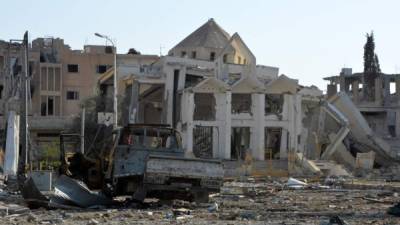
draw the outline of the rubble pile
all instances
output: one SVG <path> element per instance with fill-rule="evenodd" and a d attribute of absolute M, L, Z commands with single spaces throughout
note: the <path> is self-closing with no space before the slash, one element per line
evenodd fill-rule
<path fill-rule="evenodd" d="M 395 187 L 391 190 L 381 188 L 372 182 L 332 177 L 317 181 L 305 180 L 290 178 L 251 178 L 226 180 L 220 193 L 211 194 L 208 203 L 200 203 L 177 200 L 163 201 L 156 199 L 145 199 L 144 203 L 135 203 L 128 200 L 113 199 L 120 204 L 87 208 L 79 207 L 71 209 L 48 209 L 44 208 L 30 209 L 20 194 L 4 191 L 0 192 L 0 224 L 72 224 L 76 225 L 99 224 L 226 224 L 352 224 L 400 224 L 400 217 L 398 217 L 400 198 L 396 188 L 400 183 L 385 183 L 385 185 Z M 364 183 L 363 189 L 355 184 Z"/>

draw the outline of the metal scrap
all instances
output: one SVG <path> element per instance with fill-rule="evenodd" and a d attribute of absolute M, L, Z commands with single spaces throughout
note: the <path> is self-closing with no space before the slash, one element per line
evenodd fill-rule
<path fill-rule="evenodd" d="M 101 205 L 110 205 L 114 202 L 109 198 L 100 193 L 92 191 L 82 182 L 68 177 L 64 175 L 59 177 L 55 186 L 55 191 L 53 195 L 49 201 L 57 204 L 77 206 L 85 208 Z"/>

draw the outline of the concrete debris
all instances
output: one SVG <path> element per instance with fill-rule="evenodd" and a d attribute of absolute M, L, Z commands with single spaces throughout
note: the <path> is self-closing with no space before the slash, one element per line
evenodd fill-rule
<path fill-rule="evenodd" d="M 218 211 L 218 204 L 217 203 L 213 203 L 209 208 L 208 206 L 208 211 L 210 212 L 214 212 Z"/>
<path fill-rule="evenodd" d="M 289 178 L 287 182 L 287 186 L 290 188 L 295 189 L 299 189 L 307 187 L 307 183 L 301 181 L 293 178 Z"/>
<path fill-rule="evenodd" d="M 164 201 L 157 199 L 146 199 L 141 205 L 121 204 L 104 206 L 103 208 L 93 209 L 73 206 L 51 210 L 43 208 L 30 209 L 24 206 L 24 201 L 21 195 L 0 195 L 0 213 L 4 216 L 0 224 L 74 224 L 78 225 L 97 224 L 120 224 L 126 221 L 135 221 L 141 224 L 167 224 L 171 223 L 200 224 L 274 224 L 327 224 L 331 225 L 344 224 L 358 225 L 365 224 L 396 224 L 396 213 L 399 207 L 400 198 L 398 194 L 400 190 L 400 183 L 381 181 L 377 182 L 336 177 L 331 177 L 318 181 L 309 179 L 305 182 L 300 179 L 291 178 L 253 177 L 249 179 L 231 180 L 224 183 L 223 192 L 209 196 L 212 203 L 196 203 L 182 200 Z M 307 187 L 298 189 L 287 189 L 288 183 Z M 76 191 L 80 193 L 71 195 L 75 205 L 76 197 L 89 195 Z M 130 198 L 124 199 L 118 197 L 113 201 L 128 202 Z M 76 190 L 75 185 L 80 182 L 73 181 L 72 190 Z M 378 184 L 385 185 L 382 189 Z"/>
<path fill-rule="evenodd" d="M 393 215 L 399 217 L 400 217 L 400 203 L 398 203 L 388 209 L 387 212 L 388 214 Z"/>

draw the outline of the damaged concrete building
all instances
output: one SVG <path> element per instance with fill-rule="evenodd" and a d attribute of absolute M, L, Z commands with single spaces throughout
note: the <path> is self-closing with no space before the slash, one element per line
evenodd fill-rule
<path fill-rule="evenodd" d="M 162 57 L 154 63 L 140 71 L 128 71 L 124 74 L 119 74 L 119 89 L 125 92 L 126 102 L 124 111 L 130 116 L 124 118 L 124 123 L 164 123 L 169 124 L 176 128 L 182 133 L 184 146 L 188 154 L 203 158 L 216 158 L 231 161 L 244 160 L 247 153 L 256 161 L 272 160 L 286 169 L 289 156 L 291 152 L 303 151 L 306 145 L 308 134 L 303 126 L 303 118 L 307 109 L 303 105 L 318 104 L 323 93 L 316 87 L 302 87 L 296 80 L 283 75 L 278 76 L 279 68 L 269 66 L 257 65 L 256 58 L 237 32 L 231 36 L 219 26 L 214 20 L 210 19 L 169 51 L 168 55 Z M 100 85 L 108 84 L 111 88 L 113 71 L 109 70 L 101 79 Z"/>
<path fill-rule="evenodd" d="M 386 74 L 382 73 L 377 77 L 366 76 L 362 73 L 352 73 L 352 68 L 343 68 L 340 74 L 336 76 L 330 76 L 323 79 L 330 82 L 327 87 L 327 94 L 329 98 L 339 91 L 344 92 L 349 96 L 368 122 L 369 126 L 381 137 L 391 144 L 392 148 L 398 148 L 400 145 L 400 140 L 397 135 L 400 134 L 400 107 L 399 103 L 400 99 L 400 74 Z"/>
<path fill-rule="evenodd" d="M 327 98 L 332 99 L 338 92 L 346 94 L 354 105 L 357 110 L 365 120 L 373 135 L 372 139 L 375 137 L 380 138 L 383 145 L 387 145 L 382 149 L 386 149 L 391 159 L 398 159 L 399 153 L 399 140 L 398 135 L 400 131 L 400 122 L 399 115 L 400 111 L 399 104 L 400 83 L 399 74 L 388 74 L 380 73 L 376 76 L 366 75 L 363 73 L 352 73 L 352 68 L 343 68 L 339 75 L 324 78 L 324 80 L 331 82 L 327 86 Z M 354 154 L 354 150 L 364 148 L 358 143 L 352 142 L 347 144 L 347 148 Z M 390 160 L 388 160 L 384 163 L 379 163 L 382 165 L 389 164 Z"/>
<path fill-rule="evenodd" d="M 110 46 L 87 45 L 81 50 L 73 50 L 59 38 L 37 38 L 29 44 L 30 95 L 28 109 L 29 118 L 30 142 L 33 151 L 31 151 L 32 157 L 41 157 L 42 151 L 51 148 L 58 149 L 59 133 L 71 129 L 75 118 L 80 115 L 81 111 L 80 105 L 82 101 L 98 94 L 97 84 L 99 77 L 111 67 L 113 63 L 114 48 Z M 24 50 L 16 45 L 1 40 L 0 45 L 0 108 L 1 124 L 0 129 L 4 129 L 8 111 L 13 110 L 18 113 L 21 102 L 18 91 L 22 84 Z M 154 62 L 159 56 L 149 55 L 118 54 L 119 62 L 123 63 L 123 59 L 128 58 L 138 67 Z"/>

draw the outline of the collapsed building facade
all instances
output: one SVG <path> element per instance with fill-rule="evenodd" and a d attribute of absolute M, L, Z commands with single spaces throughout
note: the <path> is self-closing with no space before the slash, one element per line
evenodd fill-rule
<path fill-rule="evenodd" d="M 343 68 L 340 75 L 327 77 L 323 79 L 330 82 L 327 86 L 327 94 L 328 98 L 339 92 L 345 92 L 351 99 L 368 122 L 369 125 L 375 133 L 389 143 L 394 148 L 398 149 L 400 142 L 398 135 L 400 132 L 400 108 L 399 104 L 400 94 L 400 74 L 386 74 L 382 73 L 375 77 L 368 76 L 361 73 L 352 73 L 352 68 Z"/>
<path fill-rule="evenodd" d="M 184 146 L 188 154 L 203 158 L 215 158 L 234 161 L 245 158 L 246 154 L 256 161 L 272 160 L 286 168 L 290 153 L 304 151 L 308 143 L 308 131 L 303 125 L 303 120 L 309 105 L 318 105 L 323 93 L 315 87 L 302 87 L 296 80 L 283 75 L 278 76 L 279 69 L 271 66 L 257 65 L 256 58 L 237 32 L 231 36 L 218 25 L 215 20 L 211 19 L 170 50 L 168 54 L 141 71 L 128 70 L 122 74 L 118 74 L 119 80 L 119 89 L 125 93 L 126 104 L 123 105 L 125 112 L 124 123 L 159 123 L 170 124 L 182 133 Z M 108 70 L 100 79 L 100 86 L 108 85 L 108 93 L 112 92 L 112 80 L 113 70 Z"/>
<path fill-rule="evenodd" d="M 380 151 L 374 151 L 377 155 L 377 163 L 381 166 L 391 165 L 394 161 L 398 162 L 399 156 L 399 140 L 398 135 L 399 129 L 399 111 L 398 100 L 400 83 L 398 78 L 398 74 L 389 74 L 379 73 L 375 75 L 360 73 L 352 73 L 352 68 L 343 68 L 340 74 L 336 76 L 331 76 L 323 79 L 330 82 L 327 87 L 327 99 L 334 99 L 337 95 L 341 93 L 346 95 L 354 108 L 355 114 L 360 114 L 365 125 L 358 121 L 361 125 L 370 130 L 370 140 L 377 139 L 375 144 L 380 146 Z M 369 148 L 353 140 L 347 143 L 347 149 L 353 153 L 362 149 L 367 149 Z M 387 159 L 382 161 L 382 157 Z"/>

